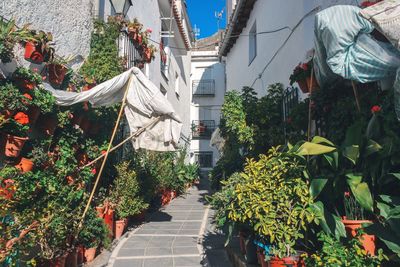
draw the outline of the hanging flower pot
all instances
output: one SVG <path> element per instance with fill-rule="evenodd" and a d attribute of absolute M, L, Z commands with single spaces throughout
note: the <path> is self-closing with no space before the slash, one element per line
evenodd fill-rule
<path fill-rule="evenodd" d="M 150 63 L 152 58 L 152 52 L 151 48 L 147 47 L 144 50 L 143 54 L 143 58 L 145 62 Z"/>
<path fill-rule="evenodd" d="M 356 236 L 357 232 L 358 229 L 362 228 L 362 224 L 371 224 L 374 222 L 367 220 L 348 220 L 345 218 L 343 218 L 342 221 L 345 227 L 348 236 L 353 238 Z M 367 253 L 373 256 L 375 255 L 375 253 L 376 243 L 375 245 L 376 238 L 374 235 L 362 234 L 360 238 L 360 241 L 362 245 Z"/>
<path fill-rule="evenodd" d="M 10 157 L 14 157 L 14 158 L 19 156 L 22 149 L 25 143 L 28 139 L 27 137 L 20 137 L 7 134 L 6 136 L 5 153 L 4 151 L 5 156 Z"/>
<path fill-rule="evenodd" d="M 53 87 L 58 88 L 63 82 L 68 70 L 64 65 L 58 64 L 49 64 L 48 67 L 49 82 Z"/>
<path fill-rule="evenodd" d="M 34 166 L 34 164 L 32 160 L 22 157 L 21 157 L 20 161 L 14 166 L 21 171 L 23 173 L 29 172 L 33 170 Z"/>
<path fill-rule="evenodd" d="M 97 248 L 95 247 L 93 248 L 85 248 L 84 251 L 84 257 L 86 262 L 90 262 L 93 261 L 96 255 L 96 252 Z"/>
<path fill-rule="evenodd" d="M 31 106 L 29 109 L 28 118 L 29 116 L 29 122 L 31 126 L 35 125 L 35 124 L 38 119 L 40 115 L 40 110 L 39 108 L 35 106 Z"/>
<path fill-rule="evenodd" d="M 128 222 L 128 220 L 126 219 L 120 219 L 122 220 L 117 220 L 115 223 L 115 238 L 118 239 L 121 237 L 124 232 L 125 228 L 126 229 Z"/>
<path fill-rule="evenodd" d="M 40 47 L 34 43 L 32 42 L 27 42 L 25 46 L 25 51 L 24 56 L 25 60 L 29 61 L 36 64 L 41 64 L 44 60 L 44 56 L 40 50 Z"/>

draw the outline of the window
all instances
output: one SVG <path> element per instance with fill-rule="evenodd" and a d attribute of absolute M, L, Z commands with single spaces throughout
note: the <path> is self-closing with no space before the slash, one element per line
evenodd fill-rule
<path fill-rule="evenodd" d="M 249 33 L 249 66 L 255 58 L 257 54 L 257 30 L 256 23 L 255 21 Z"/>
<path fill-rule="evenodd" d="M 178 90 L 180 90 L 179 86 L 179 82 L 180 82 L 178 73 L 175 72 L 175 93 L 179 96 L 180 91 Z"/>
<path fill-rule="evenodd" d="M 213 166 L 213 153 L 211 152 L 197 152 L 195 155 L 195 161 L 200 167 L 201 168 L 212 168 Z"/>

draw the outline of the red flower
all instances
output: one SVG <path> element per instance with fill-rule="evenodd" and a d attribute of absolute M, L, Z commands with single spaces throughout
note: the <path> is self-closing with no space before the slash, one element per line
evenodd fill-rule
<path fill-rule="evenodd" d="M 107 151 L 106 150 L 102 150 L 101 153 L 103 155 L 105 155 Z"/>
<path fill-rule="evenodd" d="M 152 29 L 148 28 L 146 31 L 149 33 L 152 33 Z"/>
<path fill-rule="evenodd" d="M 365 1 L 360 4 L 361 7 L 364 8 L 371 6 L 377 3 L 382 1 L 383 0 L 379 0 L 377 1 Z"/>
<path fill-rule="evenodd" d="M 19 123 L 23 125 L 25 125 L 29 123 L 29 118 L 27 114 L 26 116 L 26 114 L 22 112 L 18 112 L 15 116 L 14 114 L 14 120 Z"/>
<path fill-rule="evenodd" d="M 94 176 L 97 172 L 97 171 L 94 167 L 91 171 L 91 172 Z"/>
<path fill-rule="evenodd" d="M 27 93 L 26 93 L 22 95 L 24 96 L 24 97 L 30 100 L 32 100 L 32 96 Z"/>
<path fill-rule="evenodd" d="M 371 108 L 371 112 L 374 114 L 379 113 L 381 111 L 381 107 L 377 105 L 376 105 Z"/>
<path fill-rule="evenodd" d="M 304 70 L 305 71 L 309 70 L 308 69 L 308 65 L 305 63 L 304 63 L 300 65 L 300 68 Z"/>
<path fill-rule="evenodd" d="M 348 192 L 344 192 L 344 196 L 346 197 L 350 197 L 351 196 L 350 192 L 346 191 Z"/>

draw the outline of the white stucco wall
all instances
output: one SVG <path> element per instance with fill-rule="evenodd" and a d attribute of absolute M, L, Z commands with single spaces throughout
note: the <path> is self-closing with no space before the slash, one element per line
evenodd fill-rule
<path fill-rule="evenodd" d="M 225 65 L 218 61 L 217 51 L 197 51 L 192 53 L 191 82 L 191 121 L 204 119 L 201 113 L 201 109 L 207 109 L 207 113 L 210 115 L 209 120 L 214 120 L 217 127 L 220 122 L 220 115 L 225 93 Z M 193 96 L 193 91 L 192 82 L 203 79 L 204 68 L 212 68 L 212 72 L 211 77 L 206 77 L 207 79 L 212 78 L 215 82 L 215 96 Z M 191 162 L 194 162 L 195 158 L 194 153 L 199 152 L 213 152 L 213 163 L 214 167 L 220 156 L 220 155 L 217 149 L 210 146 L 210 139 L 192 139 L 190 148 L 191 154 Z"/>
<path fill-rule="evenodd" d="M 61 1 L 47 0 L 34 1 L 32 0 L 2 0 L 0 3 L 0 15 L 8 19 L 15 18 L 17 25 L 21 26 L 29 22 L 32 29 L 42 30 L 53 34 L 57 54 L 64 56 L 77 55 L 87 56 L 89 52 L 92 28 L 92 18 L 95 13 L 96 5 L 95 0 L 65 0 Z"/>
<path fill-rule="evenodd" d="M 268 34 L 261 34 L 257 36 L 257 56 L 250 65 L 249 62 L 249 36 L 240 36 L 232 48 L 226 58 L 227 90 L 239 90 L 244 86 L 251 86 L 262 70 L 290 33 L 290 30 L 286 29 L 279 32 Z M 314 8 L 318 6 L 325 8 L 332 5 L 341 4 L 356 4 L 357 0 L 298 0 L 294 1 L 270 0 L 266 1 L 262 0 L 258 0 L 255 4 L 247 24 L 242 33 L 244 35 L 248 35 L 251 28 L 256 21 L 257 27 L 257 32 L 269 31 L 288 26 L 292 28 L 298 23 L 303 16 Z M 296 65 L 305 58 L 306 52 L 313 48 L 314 30 L 314 15 L 306 19 L 297 29 L 288 42 L 253 86 L 260 96 L 264 95 L 269 84 L 280 82 L 287 86 L 289 83 L 289 77 Z"/>

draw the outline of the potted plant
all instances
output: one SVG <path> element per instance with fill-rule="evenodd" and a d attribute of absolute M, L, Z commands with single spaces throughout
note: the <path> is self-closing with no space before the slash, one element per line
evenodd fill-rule
<path fill-rule="evenodd" d="M 28 29 L 29 25 L 24 25 L 22 28 L 18 29 L 15 24 L 15 20 L 13 19 L 8 21 L 3 18 L 0 18 L 0 60 L 4 63 L 9 63 L 14 57 L 14 48 L 17 43 L 28 40 L 32 38 L 31 33 Z"/>
<path fill-rule="evenodd" d="M 7 122 L 2 125 L 1 130 L 5 132 L 6 134 L 5 156 L 15 158 L 19 156 L 22 149 L 25 143 L 28 139 L 29 123 L 29 119 L 27 115 L 23 112 L 19 112 L 14 115 L 13 119 L 9 119 Z"/>
<path fill-rule="evenodd" d="M 260 155 L 260 160 L 249 159 L 241 176 L 243 181 L 235 186 L 235 191 L 237 198 L 232 201 L 227 208 L 229 213 L 229 218 L 233 221 L 249 224 L 253 229 L 255 233 L 270 244 L 270 252 L 272 256 L 266 254 L 266 258 L 269 262 L 270 266 L 287 266 L 284 264 L 291 264 L 296 267 L 299 262 L 299 255 L 295 248 L 297 240 L 304 237 L 303 233 L 307 228 L 315 219 L 315 213 L 311 207 L 313 200 L 308 189 L 309 185 L 307 180 L 303 178 L 304 165 L 302 165 L 294 154 L 290 153 L 280 152 L 278 148 L 273 148 L 265 155 Z"/>
<path fill-rule="evenodd" d="M 343 244 L 335 238 L 325 233 L 320 233 L 318 239 L 322 244 L 322 248 L 317 251 L 309 256 L 306 254 L 304 254 L 305 262 L 305 267 L 323 266 L 327 267 L 348 266 L 357 266 L 370 267 L 381 266 L 382 262 L 387 258 L 383 253 L 382 249 L 380 249 L 377 256 L 372 256 L 363 252 L 359 238 L 352 238 L 348 241 Z"/>
<path fill-rule="evenodd" d="M 8 166 L 4 167 L 0 170 L 0 197 L 2 197 L 5 199 L 12 199 L 13 196 L 16 191 L 15 177 L 19 174 L 16 168 Z"/>
<path fill-rule="evenodd" d="M 59 88 L 61 86 L 68 71 L 68 69 L 66 66 L 70 60 L 68 59 L 61 58 L 57 57 L 54 57 L 47 66 L 48 72 L 49 83 L 55 88 Z"/>
<path fill-rule="evenodd" d="M 14 166 L 18 169 L 23 173 L 29 172 L 33 170 L 34 166 L 34 164 L 32 160 L 24 157 L 20 157 L 20 159 L 16 165 Z"/>
<path fill-rule="evenodd" d="M 4 115 L 4 119 L 8 119 L 14 115 L 16 111 L 27 111 L 31 103 L 31 99 L 24 95 L 20 93 L 17 87 L 10 83 L 0 84 L 0 106 L 1 114 Z"/>
<path fill-rule="evenodd" d="M 292 74 L 291 74 L 289 79 L 290 81 L 290 85 L 292 85 L 296 82 L 297 82 L 300 88 L 303 93 L 309 93 L 309 89 L 311 85 L 311 76 L 313 69 L 313 61 L 311 60 L 305 63 L 301 63 L 294 69 Z M 313 81 L 313 89 L 318 87 L 315 77 L 314 77 L 312 83 Z"/>
<path fill-rule="evenodd" d="M 115 224 L 115 237 L 119 239 L 122 235 L 127 225 L 129 217 L 139 214 L 142 210 L 147 208 L 149 204 L 146 204 L 141 196 L 139 195 L 140 189 L 136 174 L 136 173 L 130 166 L 130 162 L 126 161 L 119 163 L 116 167 L 117 173 L 117 177 L 115 178 L 114 183 L 111 194 L 111 200 L 115 207 L 116 211 L 116 215 L 118 219 Z"/>
<path fill-rule="evenodd" d="M 42 82 L 42 78 L 41 75 L 35 72 L 28 68 L 22 67 L 18 67 L 13 74 L 13 79 L 18 87 L 24 90 L 33 90 L 36 86 Z"/>
<path fill-rule="evenodd" d="M 92 209 L 90 209 L 86 216 L 84 220 L 83 226 L 78 236 L 77 244 L 82 245 L 85 249 L 84 255 L 87 262 L 91 262 L 95 258 L 96 250 L 101 244 L 106 247 L 110 246 L 109 232 L 108 227 L 104 223 L 104 221 L 100 218 L 98 218 L 96 212 Z"/>
<path fill-rule="evenodd" d="M 26 42 L 25 47 L 25 51 L 24 58 L 29 61 L 36 64 L 40 64 L 45 61 L 46 62 L 52 59 L 54 55 L 54 48 L 52 47 L 53 41 L 53 37 L 51 33 L 46 33 L 42 31 L 37 32 L 33 31 L 33 40 Z"/>

